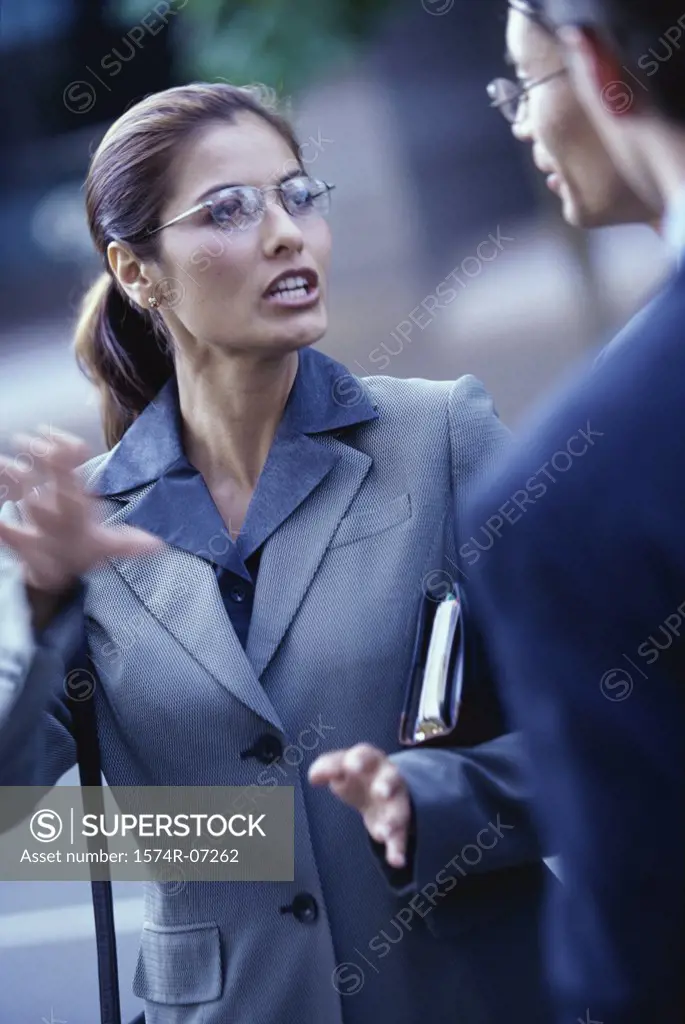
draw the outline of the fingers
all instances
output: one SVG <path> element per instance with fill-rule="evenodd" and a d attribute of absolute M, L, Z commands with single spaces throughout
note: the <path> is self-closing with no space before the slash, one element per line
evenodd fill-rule
<path fill-rule="evenodd" d="M 314 785 L 328 785 L 332 792 L 346 803 L 362 812 L 364 824 L 372 838 L 386 847 L 386 861 L 393 868 L 403 868 L 406 863 L 406 853 L 412 814 L 412 807 L 408 789 L 399 771 L 381 750 L 368 744 L 359 744 L 349 749 L 330 752 L 317 758 L 309 770 L 309 780 Z"/>
<path fill-rule="evenodd" d="M 37 425 L 35 434 L 22 431 L 15 432 L 14 437 L 20 445 L 36 459 L 44 458 L 55 443 L 64 444 L 72 448 L 87 448 L 86 443 L 79 437 L 64 430 L 55 427 L 51 424 L 42 423 Z"/>
<path fill-rule="evenodd" d="M 80 439 L 64 432 L 57 433 L 53 430 L 49 437 L 42 437 L 43 445 L 40 465 L 47 482 L 45 493 L 28 499 L 31 505 L 38 504 L 46 530 L 50 530 L 50 520 L 46 518 L 52 513 L 52 526 L 54 530 L 68 523 L 77 529 L 88 513 L 88 501 L 83 484 L 74 471 L 85 461 L 89 453 L 86 444 Z M 19 440 L 28 446 L 31 450 L 36 451 L 36 440 L 19 434 Z M 50 434 L 50 427 L 43 430 Z"/>
<path fill-rule="evenodd" d="M 134 557 L 154 552 L 162 548 L 165 544 L 161 539 L 138 528 L 128 527 L 115 530 L 104 527 L 99 527 L 97 533 L 103 559 L 110 558 L 123 558 Z"/>
<path fill-rule="evenodd" d="M 383 752 L 367 744 L 360 744 L 347 750 L 330 752 L 318 758 L 311 767 L 309 773 L 310 781 L 315 785 L 328 785 L 332 792 L 350 806 L 362 811 L 367 808 L 370 786 L 375 776 L 375 772 L 385 756 Z"/>
<path fill-rule="evenodd" d="M 23 560 L 26 578 L 36 589 L 61 590 L 91 569 L 110 558 L 129 558 L 155 551 L 163 547 L 163 541 L 141 530 L 128 527 L 109 528 L 98 522 L 93 499 L 76 471 L 88 457 L 88 449 L 82 439 L 47 426 L 38 435 L 17 434 L 15 440 L 23 450 L 25 458 L 15 459 L 12 468 L 13 498 L 23 498 L 28 522 L 18 527 L 3 526 L 0 539 L 11 546 Z"/>
<path fill-rule="evenodd" d="M 370 786 L 368 806 L 364 817 L 365 825 L 376 842 L 386 842 L 395 832 L 407 830 L 411 819 L 411 802 L 407 785 L 397 768 L 387 759 Z"/>
<path fill-rule="evenodd" d="M 30 488 L 38 482 L 39 476 L 34 467 L 34 461 L 17 456 L 13 459 L 0 455 L 0 505 L 6 500 L 18 502 L 24 499 Z"/>
<path fill-rule="evenodd" d="M 0 503 L 8 498 L 17 502 L 30 497 L 28 492 L 45 478 L 51 483 L 53 489 L 58 488 L 68 493 L 79 490 L 72 471 L 87 458 L 88 449 L 84 442 L 72 435 L 55 431 L 51 426 L 42 426 L 37 434 L 17 433 L 12 439 L 19 452 L 14 458 L 0 457 Z"/>
<path fill-rule="evenodd" d="M 386 861 L 391 867 L 399 869 L 406 865 L 406 857 L 407 835 L 407 831 L 398 831 L 390 837 L 386 843 Z"/>
<path fill-rule="evenodd" d="M 369 776 L 377 771 L 386 758 L 385 753 L 369 744 L 361 743 L 349 749 L 345 754 L 344 765 L 346 771 L 352 774 Z"/>
<path fill-rule="evenodd" d="M 372 839 L 379 843 L 384 843 L 386 848 L 386 861 L 393 867 L 403 867 L 406 860 L 406 852 L 412 813 L 411 802 L 406 788 L 399 788 L 392 798 L 373 805 L 364 816 L 364 823 Z"/>
<path fill-rule="evenodd" d="M 398 868 L 405 866 L 409 830 L 411 823 L 412 810 L 411 801 L 405 781 L 393 763 L 387 759 L 377 773 L 370 789 L 370 807 L 364 818 L 365 824 L 372 838 L 386 845 L 386 861 L 391 867 Z"/>
<path fill-rule="evenodd" d="M 86 541 L 89 500 L 82 483 L 74 471 L 86 458 L 88 450 L 84 442 L 73 436 L 45 426 L 40 436 L 17 434 L 15 440 L 24 450 L 33 467 L 31 476 L 34 486 L 24 499 L 27 516 L 38 529 L 43 553 L 32 550 L 33 560 L 27 558 L 29 575 L 43 576 L 52 552 L 53 570 L 75 545 L 84 546 Z M 45 575 L 49 578 L 53 575 L 52 570 Z M 35 486 L 42 477 L 42 486 Z"/>
<path fill-rule="evenodd" d="M 21 456 L 39 472 L 72 472 L 88 458 L 89 448 L 82 439 L 63 431 L 58 431 L 46 424 L 38 428 L 39 434 L 28 434 L 20 432 L 14 435 L 13 441 L 22 451 Z"/>
<path fill-rule="evenodd" d="M 25 559 L 29 557 L 35 550 L 39 537 L 39 531 L 32 526 L 16 526 L 0 521 L 0 543 L 4 544 L 13 549 L 20 558 Z"/>
<path fill-rule="evenodd" d="M 386 842 L 398 832 L 404 833 L 408 831 L 411 819 L 411 804 L 407 792 L 403 790 L 390 800 L 375 804 L 364 814 L 364 821 L 368 831 L 374 840 L 378 842 Z"/>
<path fill-rule="evenodd" d="M 361 744 L 346 751 L 337 751 L 321 756 L 310 768 L 309 777 L 314 785 L 328 785 L 332 792 L 347 804 L 361 812 L 365 826 L 374 840 L 386 844 L 386 858 L 392 867 L 403 867 L 405 859 L 408 835 L 411 822 L 411 802 L 406 784 L 399 772 L 382 751 L 367 744 Z"/>
<path fill-rule="evenodd" d="M 393 797 L 399 791 L 404 787 L 404 781 L 397 768 L 388 760 L 385 761 L 376 774 L 372 784 L 370 793 L 371 797 L 380 800 L 386 800 Z"/>
<path fill-rule="evenodd" d="M 330 788 L 333 793 L 349 805 L 362 812 L 367 810 L 371 801 L 370 793 L 371 787 L 378 771 L 385 759 L 385 753 L 367 744 L 359 744 L 343 753 L 340 776 L 329 783 Z"/>
<path fill-rule="evenodd" d="M 313 785 L 325 785 L 334 782 L 340 783 L 360 777 L 373 771 L 385 757 L 384 753 L 368 744 L 359 744 L 354 747 L 344 750 L 329 752 L 316 759 L 309 770 L 309 778 Z"/>
<path fill-rule="evenodd" d="M 333 751 L 320 756 L 313 762 L 309 769 L 308 777 L 311 784 L 317 786 L 328 785 L 333 781 L 340 781 L 344 776 L 343 762 L 346 751 Z"/>

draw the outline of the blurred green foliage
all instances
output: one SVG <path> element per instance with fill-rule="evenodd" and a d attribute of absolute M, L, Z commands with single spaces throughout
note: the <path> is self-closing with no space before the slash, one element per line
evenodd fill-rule
<path fill-rule="evenodd" d="M 294 92 L 313 78 L 332 72 L 352 54 L 372 31 L 379 15 L 390 6 L 390 0 L 252 0 L 246 3 L 233 0 L 187 0 L 184 7 L 166 18 L 173 29 L 178 52 L 178 74 L 181 79 L 226 80 L 239 86 L 262 81 L 282 94 Z M 121 23 L 131 27 L 147 15 L 155 21 L 153 0 L 114 0 L 114 10 Z"/>

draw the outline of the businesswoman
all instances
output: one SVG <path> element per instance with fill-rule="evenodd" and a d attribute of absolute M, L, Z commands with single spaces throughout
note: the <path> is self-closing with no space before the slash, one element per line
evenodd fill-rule
<path fill-rule="evenodd" d="M 445 864 L 439 901 L 419 907 L 411 882 L 401 900 L 378 871 L 357 815 L 307 783 L 306 771 L 317 753 L 366 740 L 385 750 L 395 747 L 416 617 L 427 581 L 455 564 L 458 507 L 473 478 L 492 463 L 507 438 L 480 383 L 468 376 L 452 383 L 352 377 L 344 367 L 310 347 L 325 334 L 330 231 L 325 217 L 332 185 L 309 175 L 290 126 L 252 93 L 222 84 L 195 84 L 152 95 L 130 109 L 111 127 L 92 159 L 85 190 L 90 231 L 105 270 L 86 297 L 76 333 L 76 357 L 100 390 L 108 452 L 86 461 L 80 441 L 59 435 L 22 441 L 36 454 L 2 520 L 4 599 L 19 624 L 0 720 L 0 783 L 51 785 L 76 761 L 61 673 L 27 666 L 50 643 L 68 662 L 74 623 L 83 625 L 98 681 L 93 696 L 105 775 L 110 785 L 291 785 L 295 792 L 295 875 L 293 883 L 191 884 L 172 896 L 149 884 L 134 990 L 145 1002 L 147 1024 L 369 1024 L 381 1020 L 412 1024 L 424 1016 L 437 1024 L 545 1020 L 537 960 L 537 888 L 518 883 L 517 865 L 539 858 L 514 757 L 492 750 L 463 791 L 463 815 L 446 824 L 454 857 L 489 823 L 502 834 L 497 858 L 479 863 L 477 885 Z M 419 843 L 419 861 L 434 840 L 429 829 Z"/>

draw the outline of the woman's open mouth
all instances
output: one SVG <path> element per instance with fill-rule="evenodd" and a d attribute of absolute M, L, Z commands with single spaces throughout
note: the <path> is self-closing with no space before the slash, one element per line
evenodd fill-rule
<path fill-rule="evenodd" d="M 280 275 L 268 288 L 264 297 L 269 304 L 289 308 L 303 308 L 311 306 L 318 302 L 320 297 L 320 290 L 318 284 L 318 276 L 315 271 L 307 270 L 300 272 L 291 272 Z"/>

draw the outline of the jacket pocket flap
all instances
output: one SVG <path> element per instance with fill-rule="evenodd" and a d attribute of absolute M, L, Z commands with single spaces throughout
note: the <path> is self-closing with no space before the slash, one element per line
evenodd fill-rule
<path fill-rule="evenodd" d="M 188 1005 L 217 1000 L 221 995 L 223 977 L 219 928 L 213 923 L 178 926 L 162 926 L 147 922 L 143 926 L 140 949 L 133 984 L 133 993 L 140 998 L 164 1004 Z"/>
<path fill-rule="evenodd" d="M 331 547 L 341 546 L 381 532 L 410 518 L 412 514 L 411 498 L 409 493 L 405 493 L 385 504 L 380 504 L 374 508 L 367 508 L 362 511 L 352 512 L 342 519 L 332 540 Z"/>

